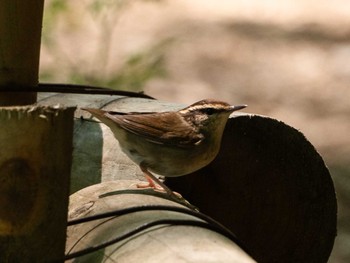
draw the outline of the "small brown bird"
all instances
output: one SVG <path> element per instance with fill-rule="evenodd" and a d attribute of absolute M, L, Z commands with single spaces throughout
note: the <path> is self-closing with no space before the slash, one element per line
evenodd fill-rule
<path fill-rule="evenodd" d="M 118 141 L 124 153 L 141 168 L 149 183 L 146 187 L 151 187 L 156 188 L 155 181 L 159 184 L 170 194 L 173 193 L 162 183 L 151 172 L 168 177 L 173 177 L 185 175 L 193 172 L 207 165 L 215 158 L 219 151 L 222 137 L 225 126 L 230 114 L 234 111 L 245 108 L 247 105 L 232 106 L 227 103 L 215 100 L 206 99 L 195 103 L 178 111 L 160 112 L 135 112 L 125 113 L 89 108 L 83 108 L 109 127 Z"/>

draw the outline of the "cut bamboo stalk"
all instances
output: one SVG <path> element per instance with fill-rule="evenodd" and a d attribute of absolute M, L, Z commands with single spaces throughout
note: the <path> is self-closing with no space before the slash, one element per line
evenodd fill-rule
<path fill-rule="evenodd" d="M 0 256 L 1 262 L 52 262 L 58 259 L 62 259 L 64 254 L 70 171 L 71 165 L 73 119 L 74 108 L 68 108 L 33 106 L 31 107 L 16 107 L 0 108 L 0 225 Z"/>

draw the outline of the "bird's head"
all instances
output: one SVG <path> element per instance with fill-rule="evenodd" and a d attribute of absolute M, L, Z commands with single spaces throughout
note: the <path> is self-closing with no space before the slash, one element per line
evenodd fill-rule
<path fill-rule="evenodd" d="M 232 112 L 245 108 L 248 105 L 240 105 L 232 106 L 225 102 L 210 99 L 206 99 L 197 102 L 179 111 L 182 116 L 195 127 L 197 127 L 200 132 L 207 134 L 213 134 L 222 133 L 229 117 Z"/>

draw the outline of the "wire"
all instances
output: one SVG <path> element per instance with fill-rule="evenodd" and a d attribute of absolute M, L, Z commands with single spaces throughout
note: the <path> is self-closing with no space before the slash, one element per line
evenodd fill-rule
<path fill-rule="evenodd" d="M 180 196 L 175 199 L 167 194 L 166 193 L 149 188 L 150 189 L 144 188 L 146 189 L 131 189 L 114 191 L 114 192 L 105 193 L 99 196 L 101 198 L 108 196 L 119 194 L 125 194 L 142 195 L 146 195 L 159 197 L 176 203 L 180 205 L 199 212 L 199 209 L 195 206 L 190 203 L 184 198 Z"/>
<path fill-rule="evenodd" d="M 67 260 L 85 255 L 96 251 L 116 243 L 132 236 L 143 231 L 155 226 L 161 225 L 182 226 L 197 226 L 206 228 L 211 229 L 216 232 L 216 229 L 207 223 L 199 221 L 193 220 L 186 220 L 166 219 L 162 219 L 160 220 L 155 221 L 147 223 L 146 223 L 120 236 L 110 240 L 102 243 L 98 245 L 89 247 L 85 249 L 66 255 L 64 259 Z"/>
<path fill-rule="evenodd" d="M 152 205 L 150 206 L 141 206 L 131 207 L 119 210 L 115 210 L 86 217 L 72 220 L 67 223 L 67 226 L 71 226 L 92 221 L 109 217 L 115 217 L 137 212 L 148 211 L 168 211 L 177 212 L 193 216 L 203 221 L 193 220 L 164 219 L 146 223 L 118 237 L 95 246 L 92 246 L 82 250 L 65 255 L 65 260 L 70 259 L 91 253 L 100 249 L 108 246 L 132 236 L 154 226 L 167 224 L 172 225 L 177 225 L 196 226 L 208 229 L 216 232 L 230 239 L 244 250 L 247 252 L 247 250 L 234 234 L 228 229 L 218 222 L 210 217 L 200 212 L 181 207 L 158 205 Z"/>
<path fill-rule="evenodd" d="M 71 245 L 67 253 L 67 254 L 71 254 L 70 253 L 79 243 L 80 242 L 87 236 L 94 231 L 99 227 L 106 223 L 111 221 L 115 219 L 115 217 L 111 217 L 113 218 L 109 218 L 101 222 L 96 225 L 95 225 L 90 229 L 80 236 L 75 240 L 74 244 Z"/>
<path fill-rule="evenodd" d="M 40 83 L 36 86 L 23 86 L 17 85 L 5 86 L 1 87 L 1 92 L 47 92 L 68 93 L 91 94 L 119 95 L 121 96 L 136 97 L 142 98 L 155 99 L 154 98 L 145 94 L 141 92 L 135 92 L 119 90 L 115 90 L 101 87 L 85 85 L 72 84 L 50 83 Z"/>

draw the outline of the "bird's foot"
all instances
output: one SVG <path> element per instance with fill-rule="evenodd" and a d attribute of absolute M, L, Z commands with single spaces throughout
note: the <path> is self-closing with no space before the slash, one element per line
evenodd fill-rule
<path fill-rule="evenodd" d="M 162 187 L 156 184 L 152 181 L 147 181 L 149 182 L 140 183 L 136 185 L 138 189 L 139 188 L 142 188 L 140 189 L 147 188 L 151 188 L 157 191 L 164 192 L 166 192 Z"/>
<path fill-rule="evenodd" d="M 136 185 L 138 189 L 139 188 L 142 189 L 147 188 L 151 188 L 156 191 L 163 193 L 168 193 L 168 191 L 161 186 L 157 184 L 150 178 L 146 177 L 148 182 L 140 183 Z M 176 197 L 181 198 L 182 198 L 181 194 L 180 194 L 176 192 L 172 191 L 171 190 L 172 194 L 176 195 Z"/>

